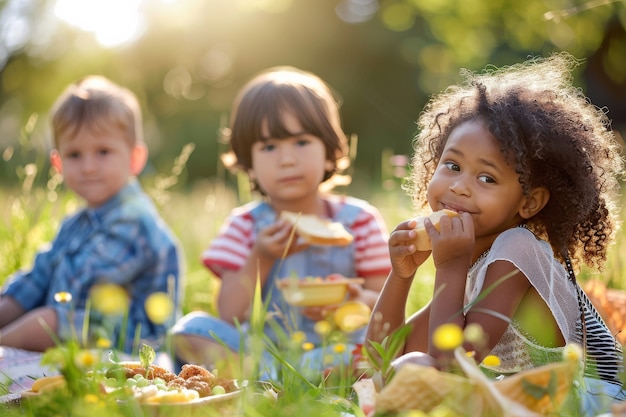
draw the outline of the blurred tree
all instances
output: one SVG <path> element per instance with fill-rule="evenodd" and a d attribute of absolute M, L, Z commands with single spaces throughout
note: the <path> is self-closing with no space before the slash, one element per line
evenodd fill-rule
<path fill-rule="evenodd" d="M 187 166 L 188 180 L 224 175 L 217 158 L 224 147 L 217 142 L 219 128 L 227 125 L 231 102 L 240 86 L 256 72 L 275 65 L 292 65 L 317 73 L 334 87 L 342 100 L 342 112 L 346 133 L 359 135 L 358 158 L 353 172 L 356 184 L 379 184 L 382 155 L 411 153 L 415 121 L 428 96 L 457 81 L 460 67 L 479 70 L 490 64 L 501 66 L 523 61 L 526 57 L 565 50 L 590 62 L 580 84 L 599 105 L 617 109 L 624 105 L 626 13 L 623 0 L 340 0 L 4 0 L 0 2 L 0 147 L 4 161 L 0 176 L 13 179 L 16 165 L 48 149 L 47 112 L 54 99 L 69 82 L 89 73 L 102 73 L 139 94 L 145 113 L 146 136 L 151 152 L 151 169 L 161 172 L 170 169 L 174 157 L 187 142 L 197 144 Z M 610 117 L 620 116 L 616 127 L 624 126 L 623 116 L 611 112 Z"/>

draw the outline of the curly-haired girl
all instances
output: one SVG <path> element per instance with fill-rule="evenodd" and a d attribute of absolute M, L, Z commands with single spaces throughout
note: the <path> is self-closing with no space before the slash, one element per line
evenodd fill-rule
<path fill-rule="evenodd" d="M 479 74 L 463 72 L 465 82 L 433 97 L 418 120 L 419 130 L 412 167 L 411 188 L 407 187 L 418 209 L 450 209 L 458 215 L 441 219 L 438 231 L 429 220 L 424 221 L 431 243 L 435 271 L 434 296 L 429 304 L 406 321 L 413 326 L 402 353 L 420 351 L 440 360 L 448 356 L 433 343 L 433 331 L 449 322 L 463 329 L 475 324 L 482 328 L 485 336 L 479 344 L 466 341 L 466 349 L 474 351 L 479 361 L 489 354 L 498 356 L 501 363 L 490 370 L 505 375 L 562 359 L 563 348 L 570 343 L 580 344 L 586 353 L 585 382 L 588 392 L 595 391 L 609 396 L 624 395 L 619 375 L 623 369 L 621 347 L 576 282 L 573 269 L 582 264 L 601 269 L 618 225 L 615 202 L 624 165 L 606 115 L 572 85 L 571 71 L 578 61 L 567 54 L 558 54 L 545 59 L 537 58 L 518 65 Z M 375 309 L 368 331 L 368 339 L 379 341 L 406 322 L 404 313 L 409 289 L 417 268 L 430 256 L 431 251 L 416 250 L 416 220 L 401 222 L 390 235 L 389 248 L 393 267 Z M 583 413 L 594 413 L 604 406 L 599 396 L 586 395 Z"/>

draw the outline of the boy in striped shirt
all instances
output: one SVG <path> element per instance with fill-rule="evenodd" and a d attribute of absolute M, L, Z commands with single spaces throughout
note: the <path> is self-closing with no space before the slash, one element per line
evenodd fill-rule
<path fill-rule="evenodd" d="M 217 237 L 202 255 L 203 263 L 222 281 L 217 303 L 218 318 L 203 312 L 192 312 L 179 321 L 173 330 L 175 349 L 179 360 L 213 366 L 226 355 L 245 352 L 248 346 L 240 346 L 241 335 L 234 323 L 242 323 L 244 332 L 247 327 L 257 276 L 260 281 L 263 299 L 269 307 L 270 318 L 284 330 L 303 332 L 316 349 L 306 353 L 303 364 L 308 368 L 319 370 L 348 359 L 349 350 L 327 363 L 329 346 L 322 346 L 322 339 L 315 329 L 315 324 L 326 317 L 332 306 L 298 308 L 287 304 L 276 284 L 279 279 L 295 276 L 301 278 L 338 274 L 348 277 L 363 277 L 365 282 L 362 286 L 351 284 L 348 297 L 373 307 L 390 268 L 386 226 L 377 209 L 365 201 L 351 197 L 334 195 L 324 191 L 332 188 L 336 173 L 346 166 L 347 138 L 341 127 L 338 105 L 327 85 L 318 76 L 290 67 L 268 70 L 253 78 L 241 91 L 234 104 L 229 135 L 235 168 L 245 171 L 262 198 L 233 210 Z M 300 239 L 290 239 L 292 225 L 279 217 L 282 210 L 310 214 L 342 224 L 355 238 L 348 246 L 323 246 L 306 244 Z M 346 335 L 346 343 L 355 344 L 363 342 L 364 328 Z M 275 342 L 279 339 L 268 322 L 266 332 Z"/>

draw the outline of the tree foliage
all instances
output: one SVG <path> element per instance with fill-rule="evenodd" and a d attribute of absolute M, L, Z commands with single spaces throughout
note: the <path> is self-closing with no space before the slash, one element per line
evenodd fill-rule
<path fill-rule="evenodd" d="M 138 93 L 145 113 L 146 135 L 151 154 L 151 170 L 166 170 L 185 144 L 193 142 L 197 147 L 187 165 L 189 180 L 222 175 L 218 156 L 225 146 L 218 141 L 218 130 L 227 124 L 231 102 L 239 87 L 256 72 L 275 65 L 292 65 L 318 73 L 334 87 L 341 99 L 345 131 L 358 135 L 358 152 L 354 173 L 355 180 L 370 184 L 380 176 L 381 155 L 411 153 L 416 119 L 428 96 L 457 81 L 460 68 L 480 70 L 489 65 L 501 66 L 519 62 L 531 55 L 545 55 L 562 50 L 587 60 L 579 75 L 578 83 L 599 106 L 607 106 L 617 128 L 626 124 L 624 103 L 626 95 L 626 9 L 624 0 L 347 0 L 137 0 L 143 31 L 134 41 L 114 47 L 102 47 L 95 34 L 72 26 L 54 16 L 56 0 L 5 0 L 0 2 L 0 144 L 4 161 L 0 176 L 7 178 L 14 176 L 15 166 L 49 148 L 47 112 L 56 97 L 68 83 L 89 73 L 100 73 Z M 125 15 L 113 16 L 106 24 L 114 28 L 122 23 Z"/>

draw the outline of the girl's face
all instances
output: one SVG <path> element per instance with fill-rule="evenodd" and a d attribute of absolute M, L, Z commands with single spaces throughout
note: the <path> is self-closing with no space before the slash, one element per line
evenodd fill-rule
<path fill-rule="evenodd" d="M 298 118 L 289 112 L 283 112 L 282 121 L 285 128 L 292 133 L 292 136 L 278 139 L 269 137 L 269 129 L 264 121 L 262 128 L 262 135 L 268 140 L 255 142 L 252 147 L 252 168 L 248 171 L 251 179 L 256 180 L 259 186 L 275 204 L 297 204 L 317 196 L 318 188 L 324 177 L 325 172 L 333 168 L 333 162 L 327 160 L 325 146 L 321 139 L 304 131 Z"/>
<path fill-rule="evenodd" d="M 515 171 L 506 161 L 500 149 L 500 145 L 481 120 L 471 120 L 461 124 L 454 129 L 449 137 L 428 188 L 428 202 L 433 210 L 447 209 L 471 213 L 474 222 L 476 237 L 493 237 L 505 230 L 520 224 L 523 219 L 520 213 L 526 202 L 519 179 L 519 175 Z"/>
<path fill-rule="evenodd" d="M 87 127 L 82 127 L 74 138 L 62 138 L 57 149 L 51 155 L 52 164 L 63 176 L 66 186 L 84 199 L 89 207 L 98 207 L 110 199 L 126 185 L 130 176 L 135 175 L 142 169 L 143 165 L 138 155 L 145 149 L 139 145 L 132 147 L 121 133 L 114 129 L 101 132 L 94 132 Z"/>

